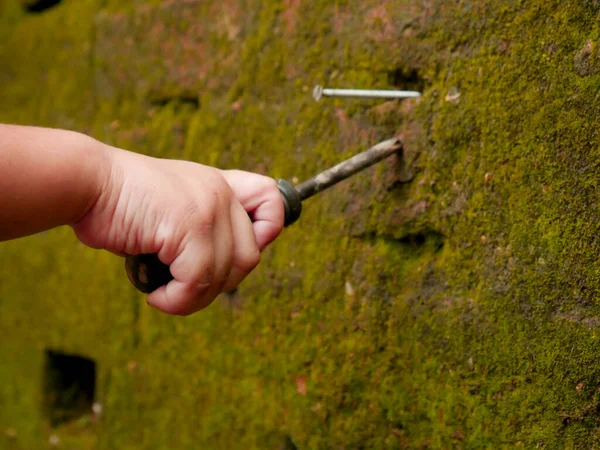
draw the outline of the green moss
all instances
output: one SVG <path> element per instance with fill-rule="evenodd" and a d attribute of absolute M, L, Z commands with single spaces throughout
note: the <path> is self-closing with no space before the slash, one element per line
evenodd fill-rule
<path fill-rule="evenodd" d="M 599 42 L 598 7 L 592 2 L 524 2 L 474 0 L 456 5 L 439 0 L 424 9 L 411 2 L 237 2 L 67 2 L 41 15 L 25 15 L 7 1 L 0 3 L 1 121 L 64 127 L 84 131 L 111 144 L 159 157 L 171 157 L 302 180 L 377 141 L 399 132 L 405 141 L 404 164 L 389 160 L 306 202 L 304 216 L 264 253 L 262 263 L 233 296 L 225 296 L 200 314 L 182 320 L 153 312 L 126 282 L 120 259 L 81 247 L 67 229 L 0 245 L 0 256 L 11 263 L 0 266 L 0 328 L 7 340 L 0 353 L 0 448 L 41 448 L 55 432 L 66 448 L 275 448 L 290 439 L 300 448 L 595 448 L 598 431 L 598 289 L 597 188 L 600 141 L 597 131 L 599 75 L 593 70 L 596 53 L 580 56 L 588 41 Z M 43 422 L 39 400 L 42 353 L 47 346 L 96 358 L 100 372 L 98 399 L 104 406 L 104 417 L 51 430 Z M 417 72 L 426 94 L 417 104 L 331 99 L 315 103 L 309 95 L 314 84 L 386 88 L 411 82 L 405 76 Z"/>

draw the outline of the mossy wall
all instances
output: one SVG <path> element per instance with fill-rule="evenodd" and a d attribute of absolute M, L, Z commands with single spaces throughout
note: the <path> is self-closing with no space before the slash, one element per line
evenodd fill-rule
<path fill-rule="evenodd" d="M 0 0 L 0 121 L 80 130 L 108 143 L 153 156 L 179 158 L 301 180 L 395 133 L 405 141 L 404 156 L 392 158 L 305 204 L 304 216 L 265 252 L 260 267 L 232 294 L 223 296 L 208 309 L 188 318 L 166 316 L 149 308 L 125 279 L 122 259 L 82 247 L 67 228 L 0 245 L 0 448 L 41 449 L 57 443 L 64 449 L 226 449 L 498 448 L 600 449 L 600 281 L 599 257 L 600 110 L 600 1 L 440 0 L 220 0 L 159 1 L 67 0 L 41 13 L 26 13 L 17 0 Z M 98 367 L 97 399 L 104 411 L 52 429 L 44 415 L 42 384 L 45 349 L 93 357 Z M 315 83 L 340 87 L 423 89 L 420 101 L 312 100 L 310 93 Z"/>

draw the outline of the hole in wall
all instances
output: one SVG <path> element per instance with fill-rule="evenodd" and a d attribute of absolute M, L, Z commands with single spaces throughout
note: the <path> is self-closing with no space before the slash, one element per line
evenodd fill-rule
<path fill-rule="evenodd" d="M 278 450 L 298 450 L 298 448 L 291 437 L 289 436 L 285 436 L 283 440 L 281 442 Z"/>
<path fill-rule="evenodd" d="M 43 378 L 43 406 L 44 412 L 51 426 L 55 427 L 63 423 L 68 422 L 81 416 L 92 412 L 96 383 L 96 364 L 94 360 L 82 356 L 67 354 L 47 349 L 45 353 L 45 360 Z"/>
<path fill-rule="evenodd" d="M 446 236 L 434 230 L 425 229 L 423 230 L 406 234 L 400 237 L 394 237 L 393 235 L 371 231 L 353 235 L 354 238 L 370 241 L 377 240 L 385 241 L 414 249 L 428 249 L 434 252 L 438 252 L 443 249 L 446 240 Z"/>
<path fill-rule="evenodd" d="M 197 110 L 200 106 L 200 100 L 197 92 L 184 89 L 182 89 L 175 92 L 164 92 L 160 90 L 153 90 L 147 94 L 148 101 L 152 106 L 163 107 L 173 103 L 177 108 L 182 107 L 190 107 Z"/>
<path fill-rule="evenodd" d="M 432 230 L 424 230 L 422 231 L 408 234 L 396 240 L 398 243 L 416 248 L 425 246 L 429 246 L 434 252 L 440 251 L 444 246 L 446 238 L 443 234 Z"/>
<path fill-rule="evenodd" d="M 62 1 L 60 0 L 22 0 L 22 3 L 25 9 L 29 12 L 35 13 L 39 13 L 56 6 Z"/>
<path fill-rule="evenodd" d="M 388 82 L 399 90 L 413 90 L 422 92 L 425 87 L 425 81 L 421 77 L 417 69 L 396 68 L 387 72 Z"/>
<path fill-rule="evenodd" d="M 180 95 L 182 96 L 168 97 L 154 97 L 150 98 L 150 105 L 159 107 L 163 107 L 169 105 L 170 103 L 174 103 L 178 106 L 188 106 L 194 109 L 199 109 L 200 103 L 198 97 L 194 96 L 190 96 Z"/>
<path fill-rule="evenodd" d="M 398 242 L 408 245 L 415 246 L 420 246 L 424 245 L 427 239 L 427 237 L 425 233 L 416 233 L 412 234 L 409 234 L 399 239 L 398 238 Z"/>

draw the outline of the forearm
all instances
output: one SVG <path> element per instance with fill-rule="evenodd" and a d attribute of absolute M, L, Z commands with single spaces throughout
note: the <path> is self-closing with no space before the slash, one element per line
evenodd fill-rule
<path fill-rule="evenodd" d="M 0 125 L 0 241 L 25 236 L 59 226 L 73 224 L 87 212 L 98 198 L 109 175 L 110 168 L 103 144 L 82 134 L 62 130 L 4 125 Z"/>

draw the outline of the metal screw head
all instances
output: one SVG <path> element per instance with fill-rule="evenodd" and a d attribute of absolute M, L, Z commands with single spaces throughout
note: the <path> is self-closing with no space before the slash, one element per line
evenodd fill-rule
<path fill-rule="evenodd" d="M 323 87 L 319 85 L 316 85 L 313 90 L 313 98 L 317 101 L 318 101 L 322 98 L 323 94 Z"/>

